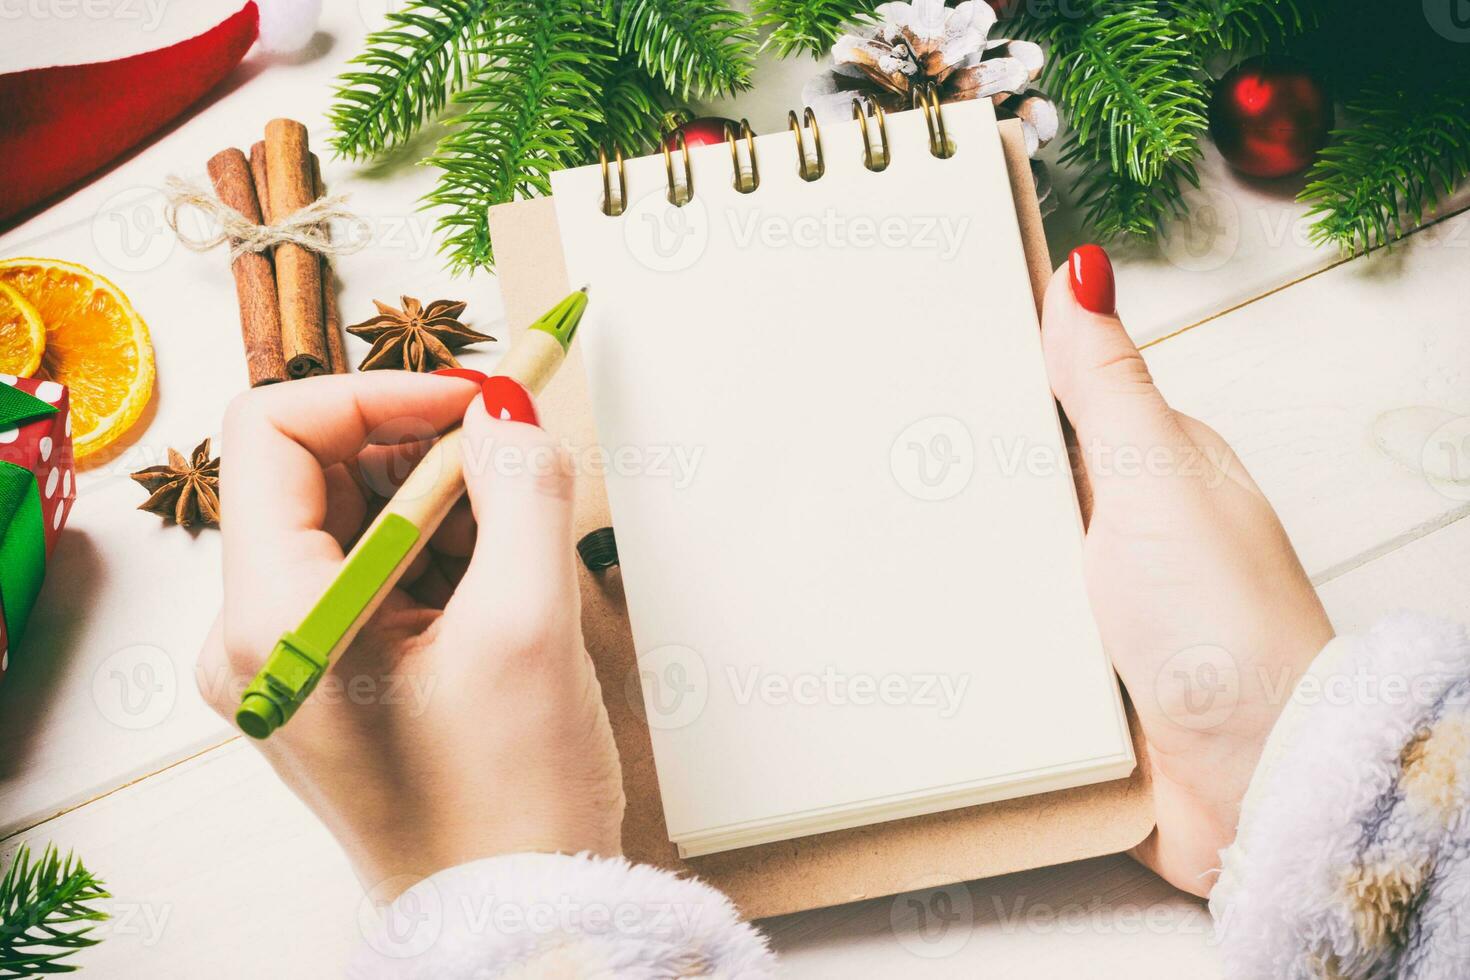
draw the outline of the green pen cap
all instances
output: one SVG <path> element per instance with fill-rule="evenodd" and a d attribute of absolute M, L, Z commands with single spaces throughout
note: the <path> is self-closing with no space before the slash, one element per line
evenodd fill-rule
<path fill-rule="evenodd" d="M 530 325 L 527 329 L 544 331 L 558 340 L 564 352 L 568 349 L 588 303 L 587 287 L 584 286 L 574 291 L 541 317 Z"/>

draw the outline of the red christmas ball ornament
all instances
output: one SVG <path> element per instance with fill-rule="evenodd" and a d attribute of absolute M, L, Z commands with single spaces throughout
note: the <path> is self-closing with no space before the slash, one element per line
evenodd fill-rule
<path fill-rule="evenodd" d="M 1251 176 L 1271 178 L 1297 173 L 1310 165 L 1319 150 L 1326 144 L 1333 120 L 1332 105 L 1322 84 L 1300 62 L 1282 57 L 1262 56 L 1250 58 L 1233 68 L 1217 82 L 1209 112 L 1210 133 L 1223 156 L 1237 171 Z"/>
<path fill-rule="evenodd" d="M 733 121 L 719 117 L 699 117 L 680 124 L 675 130 L 666 136 L 666 145 L 672 150 L 678 150 L 677 134 L 683 133 L 685 145 L 690 148 L 726 142 L 726 126 L 732 126 L 738 131 L 739 125 Z"/>

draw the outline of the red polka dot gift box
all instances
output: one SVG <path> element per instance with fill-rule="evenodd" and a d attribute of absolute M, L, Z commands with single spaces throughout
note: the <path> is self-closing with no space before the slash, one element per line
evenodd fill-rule
<path fill-rule="evenodd" d="M 43 581 L 47 561 L 75 500 L 75 482 L 67 388 L 55 382 L 0 374 L 0 681 L 8 668 L 13 647 L 19 642 Z"/>

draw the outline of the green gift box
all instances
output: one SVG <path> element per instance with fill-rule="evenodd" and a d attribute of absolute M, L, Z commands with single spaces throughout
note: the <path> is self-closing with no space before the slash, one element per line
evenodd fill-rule
<path fill-rule="evenodd" d="M 55 382 L 0 374 L 0 652 L 0 681 L 8 669 L 12 648 L 19 643 L 43 582 L 47 561 L 75 500 L 75 479 L 68 394 L 65 387 Z"/>

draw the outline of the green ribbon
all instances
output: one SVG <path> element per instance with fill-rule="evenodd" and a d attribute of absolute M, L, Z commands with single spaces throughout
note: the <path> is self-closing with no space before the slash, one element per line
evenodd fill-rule
<path fill-rule="evenodd" d="M 33 395 L 9 384 L 0 384 L 0 431 L 4 431 L 49 415 L 54 415 L 58 410 L 56 405 L 48 403 Z"/>
<path fill-rule="evenodd" d="M 44 578 L 46 559 L 44 524 L 39 488 L 34 474 L 23 466 L 0 460 L 0 595 L 9 647 L 14 648 L 25 627 Z M 56 413 L 58 408 L 10 385 L 0 384 L 0 431 L 5 431 Z"/>

